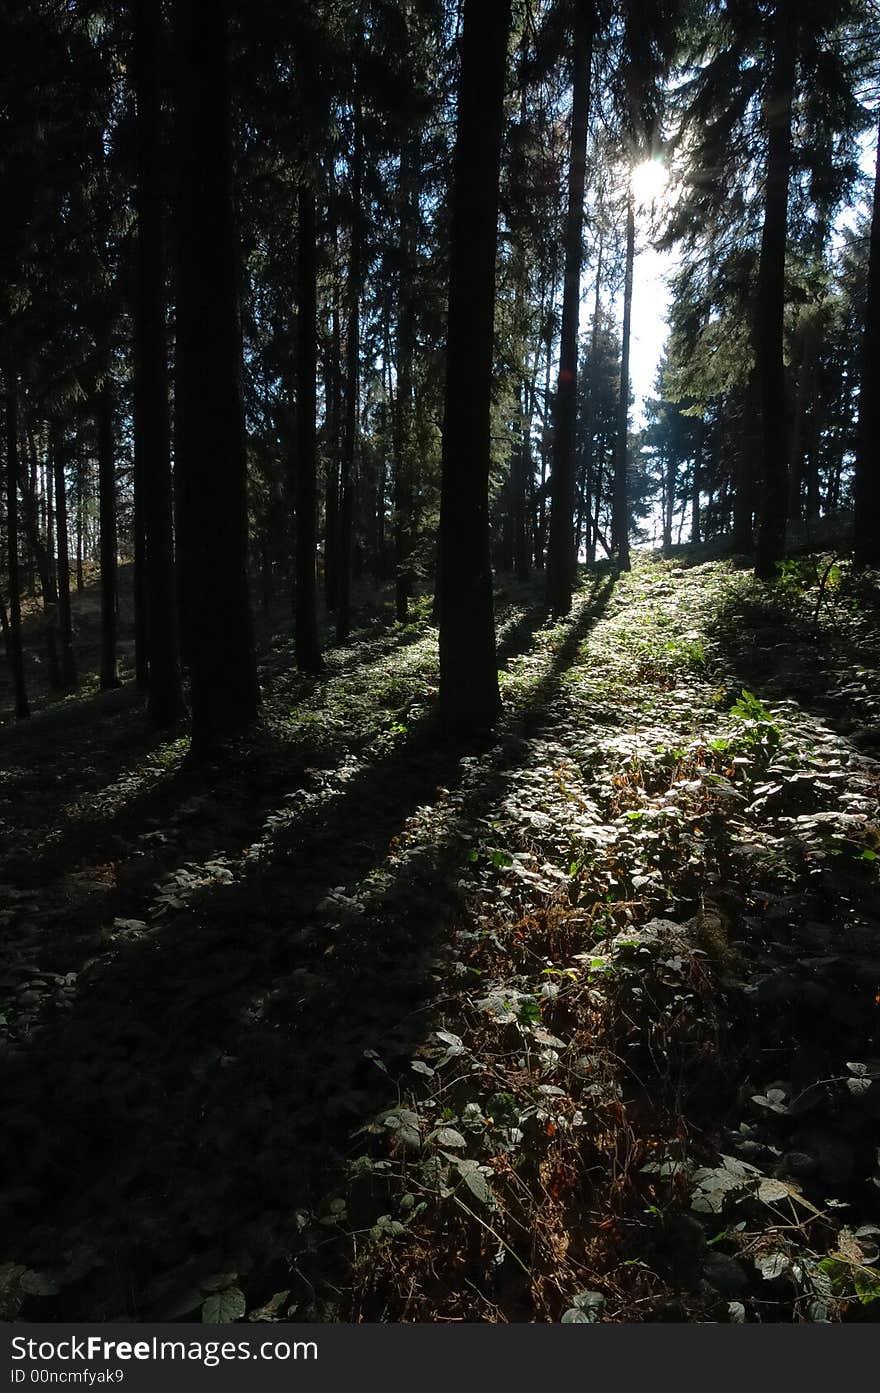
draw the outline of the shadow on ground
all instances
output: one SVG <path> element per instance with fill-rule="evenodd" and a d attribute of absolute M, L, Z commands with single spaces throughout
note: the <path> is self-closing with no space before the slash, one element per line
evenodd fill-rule
<path fill-rule="evenodd" d="M 6 1101 L 0 1229 L 6 1258 L 57 1277 L 59 1294 L 32 1300 L 25 1314 L 50 1319 L 172 1318 L 192 1311 L 194 1282 L 212 1272 L 235 1272 L 244 1281 L 294 1243 L 298 1212 L 329 1192 L 354 1130 L 389 1102 L 389 1081 L 363 1053 L 375 1050 L 393 1071 L 425 1036 L 432 1003 L 443 988 L 444 950 L 459 908 L 457 846 L 422 848 L 400 871 L 389 868 L 388 850 L 414 811 L 436 799 L 438 786 L 454 789 L 463 774 L 462 757 L 480 748 L 450 742 L 427 715 L 377 762 L 352 764 L 327 796 L 310 801 L 278 832 L 270 857 L 238 882 L 204 893 L 192 904 L 84 965 L 70 1007 L 50 1013 L 25 1041 L 0 1054 L 0 1092 Z M 614 578 L 596 575 L 585 603 L 521 720 L 530 731 L 538 730 L 559 678 L 609 601 Z M 476 802 L 488 812 L 511 768 L 529 758 L 527 745 L 496 746 Z M 536 610 L 509 642 L 525 649 L 540 619 Z M 163 796 L 177 799 L 189 788 L 173 781 Z"/>

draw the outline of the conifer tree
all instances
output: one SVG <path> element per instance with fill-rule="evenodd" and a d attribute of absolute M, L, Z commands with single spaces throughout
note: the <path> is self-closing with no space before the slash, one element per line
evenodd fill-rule
<path fill-rule="evenodd" d="M 547 555 L 546 600 L 548 609 L 559 616 L 569 613 L 576 561 L 573 520 L 575 497 L 575 434 L 577 391 L 578 338 L 587 144 L 594 17 L 592 0 L 575 0 L 573 17 L 572 72 L 573 89 L 568 187 L 568 206 L 565 235 L 565 264 L 559 372 L 555 405 L 549 539 Z"/>
<path fill-rule="evenodd" d="M 869 252 L 868 276 L 862 356 L 854 498 L 855 514 L 855 561 L 858 566 L 880 568 L 880 129 L 878 131 Z"/>
<path fill-rule="evenodd" d="M 163 178 L 164 150 L 160 88 L 163 42 L 160 5 L 154 0 L 134 0 L 133 62 L 136 110 L 137 169 L 136 174 L 137 246 L 137 276 L 134 307 L 134 412 L 136 487 L 138 491 L 144 535 L 141 575 L 136 575 L 145 611 L 148 707 L 153 722 L 162 728 L 176 721 L 184 711 L 178 651 L 178 620 L 175 594 L 165 292 L 164 182 Z"/>
<path fill-rule="evenodd" d="M 250 726 L 256 718 L 259 702 L 247 568 L 247 489 L 239 305 L 239 270 L 233 197 L 232 128 L 228 42 L 228 2 L 223 0 L 205 10 L 193 0 L 181 0 L 176 9 L 176 141 L 178 162 L 176 199 L 177 273 L 176 281 L 175 462 L 179 484 L 177 509 L 186 651 L 189 667 L 194 753 L 204 753 Z"/>
<path fill-rule="evenodd" d="M 491 393 L 500 152 L 511 0 L 465 0 L 450 234 L 450 269 L 440 528 L 439 578 L 441 713 L 449 728 L 470 730 L 492 724 L 501 710 L 496 663 L 488 509 Z"/>

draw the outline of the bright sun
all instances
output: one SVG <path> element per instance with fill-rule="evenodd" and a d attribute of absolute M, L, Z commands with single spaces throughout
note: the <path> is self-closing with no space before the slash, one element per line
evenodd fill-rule
<path fill-rule="evenodd" d="M 668 170 L 660 159 L 654 158 L 642 162 L 633 168 L 631 178 L 632 193 L 636 203 L 643 207 L 651 205 L 661 196 L 668 182 Z"/>

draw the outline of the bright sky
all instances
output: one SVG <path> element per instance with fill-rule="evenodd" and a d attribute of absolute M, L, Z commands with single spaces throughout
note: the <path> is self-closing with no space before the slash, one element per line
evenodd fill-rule
<path fill-rule="evenodd" d="M 676 253 L 658 253 L 647 243 L 645 230 L 637 225 L 636 257 L 634 266 L 630 358 L 630 380 L 635 402 L 630 423 L 637 428 L 642 424 L 641 414 L 644 397 L 653 395 L 656 375 L 667 336 L 667 317 L 670 299 L 667 278 L 676 265 Z M 582 340 L 588 334 L 594 301 L 594 287 L 587 281 L 582 286 L 580 332 Z M 613 299 L 612 310 L 617 319 L 619 333 L 623 307 L 622 291 Z"/>
<path fill-rule="evenodd" d="M 631 380 L 635 403 L 631 420 L 635 428 L 643 424 L 642 408 L 645 397 L 653 394 L 655 377 L 667 335 L 667 318 L 670 299 L 667 280 L 677 263 L 676 252 L 659 253 L 647 245 L 643 216 L 641 230 L 637 221 L 637 253 L 634 271 L 631 358 Z M 662 199 L 663 179 L 650 161 L 634 170 L 634 192 L 648 202 L 653 195 Z M 864 174 L 873 177 L 876 154 L 876 134 L 873 128 L 861 136 L 860 165 Z M 853 208 L 844 208 L 838 218 L 838 227 L 855 225 L 860 206 L 858 202 Z M 616 306 L 618 315 L 622 314 L 622 303 Z"/>
<path fill-rule="evenodd" d="M 668 275 L 675 263 L 674 253 L 658 253 L 647 241 L 651 207 L 662 207 L 668 176 L 665 165 L 658 159 L 647 159 L 633 169 L 631 186 L 636 208 L 636 258 L 634 266 L 630 368 L 631 385 L 635 399 L 635 425 L 641 424 L 643 400 L 653 393 L 656 374 L 667 334 L 667 317 L 669 305 Z"/>
<path fill-rule="evenodd" d="M 635 397 L 634 424 L 638 425 L 644 398 L 653 394 L 656 374 L 667 335 L 667 316 L 669 305 L 669 292 L 666 280 L 675 263 L 674 253 L 660 253 L 647 245 L 638 253 L 635 261 L 633 285 L 631 360 L 630 366 L 632 389 Z"/>

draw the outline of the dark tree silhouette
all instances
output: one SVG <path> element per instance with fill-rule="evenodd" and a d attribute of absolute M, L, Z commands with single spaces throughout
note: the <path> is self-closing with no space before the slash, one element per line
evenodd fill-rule
<path fill-rule="evenodd" d="M 858 566 L 880 567 L 880 128 L 878 134 L 869 255 L 868 280 L 859 403 L 858 444 L 855 475 L 855 561 Z"/>
<path fill-rule="evenodd" d="M 625 272 L 620 379 L 613 493 L 612 526 L 612 544 L 620 569 L 626 571 L 630 569 L 628 464 L 629 452 L 628 446 L 630 378 L 629 372 L 635 243 L 635 223 L 633 199 L 631 189 L 627 198 L 626 227 Z"/>
<path fill-rule="evenodd" d="M 298 667 L 307 672 L 318 672 L 322 665 L 318 634 L 316 602 L 317 472 L 316 431 L 317 315 L 317 265 L 315 192 L 307 182 L 302 182 L 298 197 L 298 225 L 296 401 L 296 454 L 295 637 L 295 654 Z"/>
<path fill-rule="evenodd" d="M 138 585 L 145 611 L 148 711 L 156 726 L 165 727 L 180 718 L 184 710 L 178 654 L 178 631 L 174 577 L 172 503 L 165 298 L 163 142 L 161 128 L 160 67 L 162 44 L 161 7 L 152 0 L 134 0 L 134 69 L 137 151 L 137 283 L 134 312 L 134 417 L 136 472 L 140 509 L 144 533 L 144 554 Z"/>
<path fill-rule="evenodd" d="M 339 491 L 337 601 L 336 637 L 342 642 L 350 635 L 354 496 L 359 438 L 360 394 L 360 308 L 362 265 L 362 219 L 363 151 L 362 108 L 356 72 L 352 119 L 353 132 L 350 248 L 348 274 L 348 309 L 343 433 Z"/>
<path fill-rule="evenodd" d="M 101 336 L 101 369 L 103 376 L 96 392 L 94 411 L 97 443 L 100 526 L 101 612 L 100 686 L 102 690 L 112 690 L 120 685 L 117 666 L 118 602 L 118 557 L 114 403 L 110 364 L 109 334 L 105 330 Z"/>
<path fill-rule="evenodd" d="M 9 611 L 6 640 L 13 682 L 16 718 L 21 719 L 28 717 L 30 713 L 26 689 L 22 646 L 20 582 L 18 543 L 18 383 L 14 373 L 6 371 L 6 487 L 7 564 L 9 589 Z"/>
<path fill-rule="evenodd" d="M 490 422 L 499 175 L 510 0 L 465 0 L 450 234 L 450 274 L 439 547 L 440 705 L 444 721 L 454 729 L 471 729 L 492 724 L 501 708 L 496 664 L 488 509 Z"/>
<path fill-rule="evenodd" d="M 340 288 L 338 272 L 338 219 L 335 180 L 331 169 L 327 177 L 330 189 L 328 215 L 334 273 L 331 294 L 329 344 L 325 355 L 324 372 L 326 459 L 324 475 L 324 596 L 327 609 L 333 611 L 337 608 L 339 588 L 339 517 L 341 392 L 340 369 L 341 355 Z"/>
<path fill-rule="evenodd" d="M 559 373 L 554 418 L 549 539 L 547 552 L 546 607 L 558 616 L 569 613 L 576 562 L 573 533 L 575 494 L 575 435 L 577 392 L 578 343 L 586 165 L 586 155 L 594 17 L 592 0 L 576 0 L 573 17 L 574 37 L 572 52 L 573 92 L 565 248 L 565 263 Z"/>
<path fill-rule="evenodd" d="M 691 519 L 690 540 L 693 545 L 698 545 L 701 540 L 701 519 L 700 514 L 703 479 L 703 453 L 705 438 L 705 416 L 701 413 L 696 422 L 695 433 L 693 468 L 691 483 Z"/>
<path fill-rule="evenodd" d="M 754 338 L 761 425 L 761 478 L 760 511 L 755 571 L 762 578 L 771 579 L 785 551 L 788 486 L 784 356 L 783 352 L 788 194 L 792 151 L 792 110 L 797 48 L 797 5 L 791 0 L 779 0 L 772 14 L 770 40 L 771 73 L 765 96 L 767 148 L 763 223 L 754 324 Z"/>
<path fill-rule="evenodd" d="M 247 491 L 242 389 L 237 242 L 234 217 L 227 0 L 204 9 L 192 0 L 181 0 L 176 9 L 176 140 L 178 156 L 177 223 L 176 455 L 179 552 L 191 693 L 193 750 L 198 754 L 249 726 L 257 716 L 259 700 L 247 574 Z"/>
<path fill-rule="evenodd" d="M 403 143 L 400 160 L 399 192 L 401 205 L 400 258 L 396 357 L 397 391 L 394 409 L 394 508 L 395 606 L 398 622 L 406 622 L 412 583 L 409 555 L 411 546 L 413 474 L 412 435 L 414 306 L 413 272 L 418 228 L 418 142 L 408 136 Z"/>
<path fill-rule="evenodd" d="M 58 626 L 62 686 L 68 690 L 77 685 L 77 672 L 73 644 L 70 587 L 70 568 L 65 446 L 64 433 L 56 428 L 52 431 L 51 462 L 54 474 L 56 519 L 57 559 Z"/>

